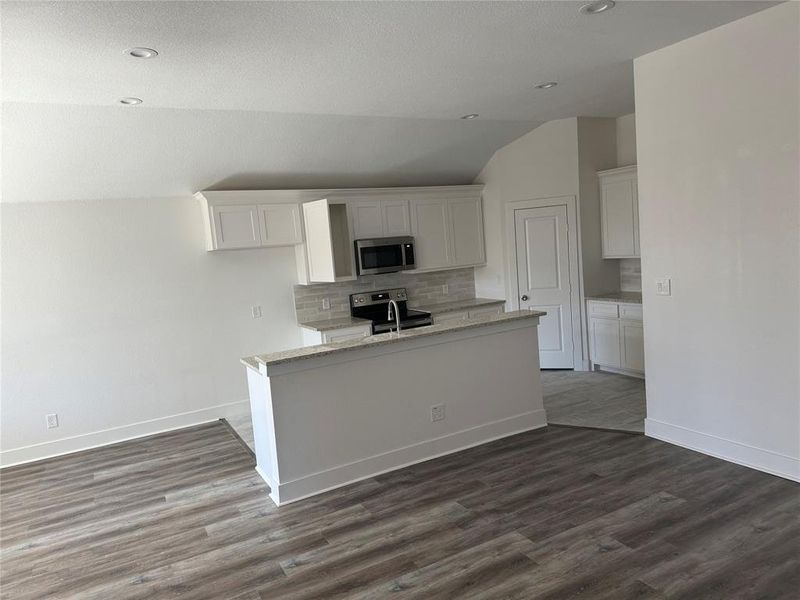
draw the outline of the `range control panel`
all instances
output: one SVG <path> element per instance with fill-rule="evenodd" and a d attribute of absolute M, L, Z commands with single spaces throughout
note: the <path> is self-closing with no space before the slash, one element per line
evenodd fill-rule
<path fill-rule="evenodd" d="M 384 304 L 392 300 L 399 302 L 407 300 L 406 288 L 396 288 L 396 289 L 376 291 L 359 294 L 354 294 L 350 296 L 350 303 L 352 307 L 359 306 L 366 306 L 378 304 Z"/>

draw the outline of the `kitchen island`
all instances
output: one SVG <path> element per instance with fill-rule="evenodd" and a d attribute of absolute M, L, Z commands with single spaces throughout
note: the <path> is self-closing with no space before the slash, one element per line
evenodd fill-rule
<path fill-rule="evenodd" d="M 546 425 L 539 371 L 537 327 L 541 311 L 516 311 L 403 331 L 243 358 L 247 373 L 258 472 L 270 487 L 270 497 L 279 505 L 308 497 L 364 478 L 497 439 Z"/>

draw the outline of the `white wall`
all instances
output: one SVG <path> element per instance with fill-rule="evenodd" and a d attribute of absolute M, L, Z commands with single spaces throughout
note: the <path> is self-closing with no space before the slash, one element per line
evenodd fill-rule
<path fill-rule="evenodd" d="M 474 181 L 486 185 L 483 192 L 487 265 L 474 271 L 477 296 L 509 298 L 511 283 L 506 281 L 505 204 L 512 201 L 579 194 L 577 118 L 549 121 L 497 151 Z"/>
<path fill-rule="evenodd" d="M 800 479 L 800 142 L 800 80 L 800 3 L 785 3 L 635 60 L 636 101 L 647 382 L 647 434 L 795 479 Z M 672 297 L 655 296 L 654 279 L 660 276 L 672 277 Z"/>
<path fill-rule="evenodd" d="M 620 289 L 618 261 L 603 261 L 601 257 L 599 192 L 596 171 L 616 167 L 616 121 L 611 118 L 587 118 L 581 117 L 548 122 L 496 152 L 476 179 L 476 183 L 483 183 L 485 187 L 483 192 L 487 255 L 487 266 L 475 270 L 476 293 L 481 296 L 510 298 L 511 282 L 506 281 L 505 261 L 514 257 L 506 257 L 505 204 L 512 201 L 560 196 L 575 196 L 578 200 L 581 225 L 581 247 L 583 278 L 586 293 L 598 293 Z"/>
<path fill-rule="evenodd" d="M 205 253 L 200 209 L 193 198 L 2 204 L 2 433 L 0 461 L 6 464 L 224 416 L 247 409 L 246 369 L 237 361 L 242 356 L 300 344 L 294 317 L 292 286 L 296 279 L 293 247 L 213 253 Z M 45 427 L 46 413 L 58 413 L 61 427 L 47 431 Z M 262 304 L 264 317 L 254 321 L 250 306 Z"/>
<path fill-rule="evenodd" d="M 635 113 L 631 113 L 620 117 L 616 119 L 616 140 L 617 166 L 627 166 L 637 164 L 636 139 Z"/>
<path fill-rule="evenodd" d="M 620 271 L 618 261 L 603 259 L 602 254 L 600 193 L 597 172 L 616 167 L 616 120 L 611 118 L 590 118 L 578 117 L 579 202 L 582 268 L 584 293 L 590 295 L 620 290 Z"/>

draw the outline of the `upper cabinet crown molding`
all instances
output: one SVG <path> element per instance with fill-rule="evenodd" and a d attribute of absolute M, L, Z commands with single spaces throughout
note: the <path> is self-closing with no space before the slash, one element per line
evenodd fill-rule
<path fill-rule="evenodd" d="M 455 197 L 467 195 L 480 194 L 484 187 L 481 183 L 471 185 L 372 188 L 309 189 L 269 190 L 208 190 L 197 192 L 194 197 L 216 204 L 300 203 L 317 200 L 324 198 L 334 201 L 353 200 L 368 198 L 392 197 L 399 198 L 413 198 L 433 194 L 439 197 Z"/>
<path fill-rule="evenodd" d="M 601 202 L 602 258 L 640 258 L 637 166 L 633 165 L 598 172 Z"/>

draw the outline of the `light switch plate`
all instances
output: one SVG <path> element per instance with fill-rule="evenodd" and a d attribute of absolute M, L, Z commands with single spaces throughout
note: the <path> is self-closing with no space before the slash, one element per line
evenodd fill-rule
<path fill-rule="evenodd" d="M 656 295 L 669 296 L 671 295 L 671 278 L 656 278 Z"/>
<path fill-rule="evenodd" d="M 255 320 L 262 317 L 262 307 L 259 305 L 255 306 L 252 306 L 252 316 Z"/>

